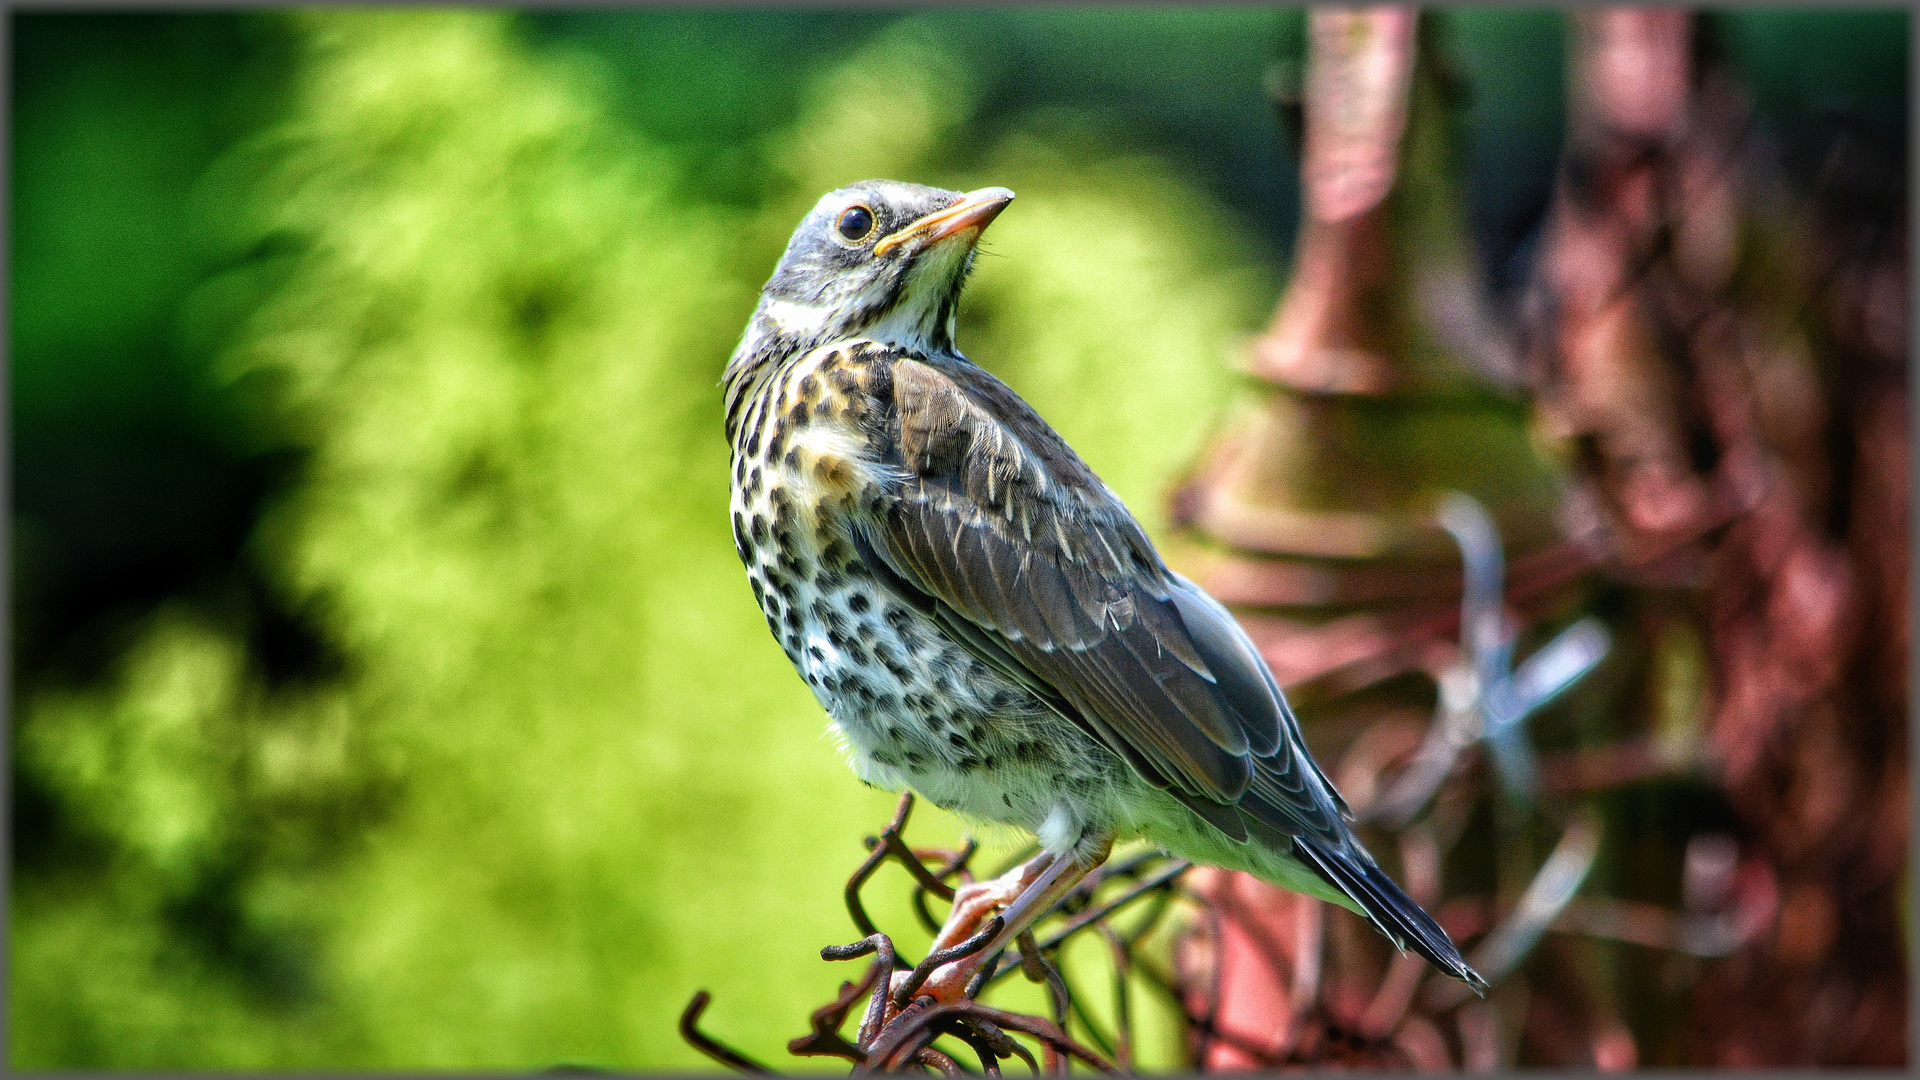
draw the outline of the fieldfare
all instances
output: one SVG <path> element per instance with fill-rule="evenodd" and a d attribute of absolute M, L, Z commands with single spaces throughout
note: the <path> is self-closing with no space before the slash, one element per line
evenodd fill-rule
<path fill-rule="evenodd" d="M 986 949 L 936 972 L 924 991 L 944 1001 L 960 996 L 970 975 L 1105 859 L 1116 839 L 1139 835 L 1191 861 L 1234 869 L 1362 913 L 1393 941 L 1482 992 L 1486 986 L 1439 925 L 1382 872 L 1348 827 L 1351 812 L 1309 753 L 1285 697 L 1248 637 L 1221 604 L 1167 566 L 1124 504 L 1026 402 L 955 349 L 954 313 L 982 231 L 1015 197 L 1003 187 L 960 193 L 892 181 L 867 181 L 826 194 L 797 227 L 724 374 L 733 538 L 771 632 L 832 718 L 857 775 L 880 788 L 905 789 L 962 816 L 1035 832 L 1043 850 L 1017 874 L 960 896 L 978 920 L 1001 910 L 1002 928 Z"/>

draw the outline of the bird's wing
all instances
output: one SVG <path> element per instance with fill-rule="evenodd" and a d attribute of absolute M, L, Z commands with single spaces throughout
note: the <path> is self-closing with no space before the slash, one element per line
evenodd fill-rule
<path fill-rule="evenodd" d="M 1036 689 L 1141 772 L 1236 840 L 1258 832 L 1275 841 L 1308 834 L 1344 847 L 1343 806 L 1305 750 L 1294 717 L 1249 640 L 1225 610 L 1188 581 L 1168 571 L 1131 514 L 1052 429 L 1004 385 L 976 367 L 903 358 L 893 363 L 885 436 L 896 477 L 883 509 L 860 527 L 856 541 L 879 559 L 894 590 L 936 615 L 975 655 Z"/>

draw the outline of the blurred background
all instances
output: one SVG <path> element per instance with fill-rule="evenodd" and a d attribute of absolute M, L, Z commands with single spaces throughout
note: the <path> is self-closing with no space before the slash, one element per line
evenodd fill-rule
<path fill-rule="evenodd" d="M 844 976 L 817 949 L 853 937 L 839 890 L 895 801 L 851 778 L 811 696 L 767 638 L 728 539 L 718 376 L 793 225 L 823 191 L 870 176 L 1020 193 L 988 238 L 961 315 L 961 347 L 1034 403 L 1139 514 L 1169 555 L 1247 616 L 1342 788 L 1409 766 L 1453 655 L 1383 661 L 1354 635 L 1409 641 L 1396 602 L 1459 603 L 1460 555 L 1414 506 L 1444 486 L 1476 496 L 1508 549 L 1522 628 L 1520 657 L 1590 615 L 1615 642 L 1583 687 L 1536 717 L 1541 779 L 1513 811 L 1485 762 L 1462 766 L 1455 832 L 1513 848 L 1448 856 L 1441 890 L 1507 910 L 1563 832 L 1594 823 L 1588 889 L 1674 910 L 1772 889 L 1736 943 L 1691 954 L 1593 915 L 1551 933 L 1607 951 L 1513 961 L 1530 997 L 1497 999 L 1500 1064 L 1619 1064 L 1617 1030 L 1630 1032 L 1630 1064 L 1905 1063 L 1906 149 L 1910 20 L 1905 10 L 1745 9 L 1620 31 L 1548 10 L 1455 8 L 1425 15 L 1398 182 L 1367 234 L 1314 233 L 1300 165 L 1312 125 L 1310 21 L 1301 8 L 1072 8 L 1013 11 L 301 11 L 170 14 L 12 13 L 10 1064 L 20 1068 L 687 1068 L 706 1064 L 673 1027 L 695 988 L 714 992 L 706 1027 L 784 1069 L 786 1043 Z M 1627 86 L 1674 88 L 1633 119 L 1597 76 L 1625 34 L 1640 44 Z M 1169 1007 L 1142 1065 L 1237 1064 L 1196 1054 Z M 1399 516 L 1399 541 L 1342 548 L 1322 526 Z M 1854 1040 L 1755 1036 L 1770 1010 Z M 1438 315 L 1431 283 L 1471 298 L 1468 332 Z M 1454 1063 L 1473 1064 L 1475 1019 L 1439 1029 Z M 961 825 L 922 805 L 915 841 L 953 842 Z M 1398 253 L 1329 277 L 1327 251 Z M 1781 361 L 1719 363 L 1731 340 Z M 1599 1032 L 1568 1050 L 1535 1028 Z M 1608 303 L 1630 293 L 1642 316 L 1610 322 Z M 904 893 L 875 907 L 906 926 Z"/>

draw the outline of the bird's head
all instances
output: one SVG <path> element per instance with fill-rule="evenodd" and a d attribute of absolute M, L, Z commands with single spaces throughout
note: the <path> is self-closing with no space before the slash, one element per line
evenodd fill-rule
<path fill-rule="evenodd" d="M 841 338 L 864 337 L 927 352 L 952 349 L 952 317 L 981 232 L 1014 197 L 1014 192 L 996 187 L 961 193 L 895 181 L 875 180 L 848 186 L 825 195 L 799 225 L 775 271 L 763 289 L 761 301 L 729 369 L 729 376 L 758 357 L 792 355 Z"/>

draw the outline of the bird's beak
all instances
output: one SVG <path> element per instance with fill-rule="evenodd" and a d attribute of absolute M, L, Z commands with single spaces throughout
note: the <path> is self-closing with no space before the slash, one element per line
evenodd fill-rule
<path fill-rule="evenodd" d="M 969 230 L 979 233 L 1016 197 L 1012 191 L 1002 187 L 989 187 L 967 193 L 953 205 L 923 217 L 881 239 L 874 247 L 873 256 L 881 257 L 908 243 L 922 249 L 944 239 Z"/>

